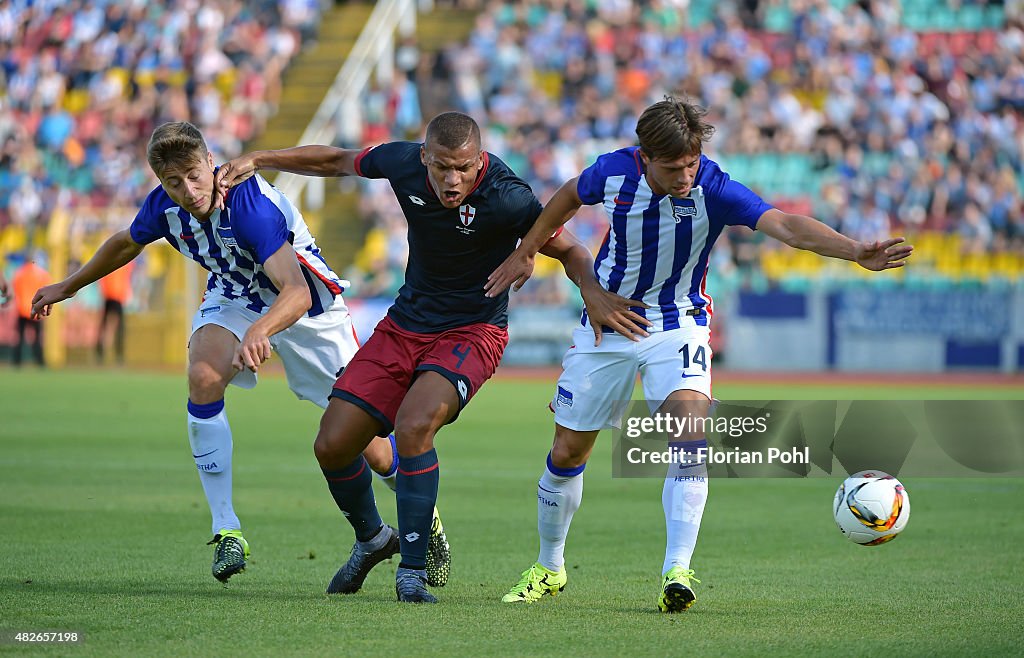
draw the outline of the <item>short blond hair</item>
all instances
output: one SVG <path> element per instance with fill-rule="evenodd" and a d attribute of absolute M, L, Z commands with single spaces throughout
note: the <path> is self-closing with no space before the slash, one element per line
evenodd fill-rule
<path fill-rule="evenodd" d="M 177 170 L 197 165 L 205 159 L 209 152 L 203 136 L 197 127 L 186 121 L 164 123 L 154 130 L 147 147 L 147 158 L 150 166 L 158 176 L 171 169 Z"/>

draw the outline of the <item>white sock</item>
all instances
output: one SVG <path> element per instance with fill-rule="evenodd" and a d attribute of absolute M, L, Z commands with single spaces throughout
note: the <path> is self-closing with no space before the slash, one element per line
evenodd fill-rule
<path fill-rule="evenodd" d="M 564 546 L 573 515 L 580 505 L 583 491 L 583 476 L 582 469 L 577 475 L 565 476 L 556 475 L 546 468 L 538 483 L 538 528 L 540 540 L 540 547 L 538 562 L 547 569 L 558 572 L 564 564 Z"/>
<path fill-rule="evenodd" d="M 207 419 L 198 418 L 188 413 L 188 433 L 193 455 L 212 516 L 212 532 L 216 533 L 223 529 L 240 529 L 240 522 L 234 511 L 232 501 L 232 453 L 233 445 L 231 432 L 225 410 L 221 411 L 215 415 Z"/>
<path fill-rule="evenodd" d="M 662 499 L 666 522 L 667 539 L 665 559 L 662 574 L 667 573 L 674 565 L 689 569 L 708 492 L 707 472 L 706 465 L 702 463 L 697 465 L 672 464 L 664 483 Z"/>

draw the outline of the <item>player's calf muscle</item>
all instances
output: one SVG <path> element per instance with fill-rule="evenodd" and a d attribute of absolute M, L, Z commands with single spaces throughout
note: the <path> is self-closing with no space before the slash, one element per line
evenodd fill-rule
<path fill-rule="evenodd" d="M 559 427 L 556 431 L 555 439 L 551 451 L 551 461 L 557 468 L 575 468 L 583 464 L 588 460 L 591 453 L 597 436 L 597 432 L 577 432 Z"/>

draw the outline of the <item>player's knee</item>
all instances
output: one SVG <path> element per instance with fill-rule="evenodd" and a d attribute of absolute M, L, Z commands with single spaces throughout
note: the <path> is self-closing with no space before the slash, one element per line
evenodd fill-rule
<path fill-rule="evenodd" d="M 428 433 L 416 432 L 409 432 L 402 434 L 400 429 L 396 428 L 396 441 L 397 447 L 400 457 L 414 457 L 427 452 L 434 447 L 433 440 L 433 432 Z"/>
<path fill-rule="evenodd" d="M 188 373 L 189 397 L 195 404 L 206 404 L 223 398 L 227 382 L 213 367 L 208 364 L 202 362 L 189 365 Z"/>
<path fill-rule="evenodd" d="M 343 441 L 339 435 L 331 431 L 327 431 L 322 427 L 314 442 L 314 455 L 322 468 L 338 468 L 346 466 L 355 459 L 356 454 L 349 454 Z"/>
<path fill-rule="evenodd" d="M 429 416 L 418 414 L 400 416 L 396 423 L 395 434 L 398 451 L 401 456 L 417 456 L 430 450 L 433 446 L 433 438 L 437 429 L 434 422 Z"/>
<path fill-rule="evenodd" d="M 582 446 L 578 445 L 571 441 L 563 440 L 559 440 L 557 436 L 551 450 L 551 462 L 555 467 L 565 469 L 577 468 L 585 463 L 589 455 L 589 451 Z"/>
<path fill-rule="evenodd" d="M 351 464 L 361 453 L 362 447 L 354 444 L 345 434 L 344 427 L 325 415 L 321 422 L 320 428 L 314 442 L 314 453 L 320 467 L 332 469 L 343 468 Z"/>
<path fill-rule="evenodd" d="M 315 438 L 313 447 L 315 456 L 318 462 L 322 467 L 324 463 L 330 461 L 335 451 L 331 439 L 320 432 Z"/>
<path fill-rule="evenodd" d="M 711 402 L 709 398 L 701 392 L 689 390 L 674 391 L 669 398 L 665 400 L 659 409 L 660 412 L 667 413 L 672 413 L 679 416 L 692 415 L 706 415 Z"/>
<path fill-rule="evenodd" d="M 705 424 L 698 421 L 709 416 L 711 405 L 710 399 L 698 391 L 677 391 L 658 408 L 658 413 L 666 414 L 681 420 L 691 419 L 680 425 L 680 430 L 675 436 L 675 440 L 686 441 L 692 441 L 705 437 Z"/>

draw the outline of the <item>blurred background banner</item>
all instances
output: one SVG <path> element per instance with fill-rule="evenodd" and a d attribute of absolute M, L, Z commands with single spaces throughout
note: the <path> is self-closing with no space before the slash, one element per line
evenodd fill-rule
<path fill-rule="evenodd" d="M 784 247 L 742 228 L 725 231 L 712 252 L 707 290 L 716 299 L 712 341 L 717 369 L 785 371 L 946 371 L 1019 372 L 1024 359 L 1022 168 L 1024 149 L 1024 26 L 1020 1 L 924 0 L 867 3 L 844 0 L 587 0 L 506 2 L 389 0 L 379 3 L 279 0 L 240 3 L 227 0 L 74 0 L 67 2 L 8 2 L 0 11 L 0 252 L 9 279 L 27 255 L 41 250 L 54 280 L 79 267 L 108 235 L 127 226 L 155 181 L 146 164 L 144 148 L 151 130 L 164 121 L 190 120 L 204 132 L 218 163 L 248 150 L 318 142 L 356 148 L 396 139 L 420 140 L 425 121 L 442 110 L 466 111 L 482 124 L 484 145 L 529 182 L 542 202 L 603 152 L 635 143 L 634 125 L 643 108 L 671 92 L 705 105 L 717 130 L 706 151 L 731 175 L 783 210 L 809 214 L 857 240 L 904 234 L 917 248 L 908 268 L 879 275 Z M 404 218 L 386 182 L 280 176 L 274 181 L 301 207 L 330 265 L 354 284 L 346 294 L 364 342 L 400 287 L 408 252 Z M 130 275 L 125 358 L 127 365 L 181 365 L 188 328 L 206 274 L 154 244 Z M 544 261 L 526 288 L 512 296 L 507 366 L 559 364 L 582 304 L 554 261 Z M 45 344 L 49 365 L 93 363 L 103 298 L 94 285 L 46 321 Z M 602 209 L 586 207 L 568 227 L 595 249 L 608 229 Z M 14 310 L 0 309 L 0 359 L 16 344 Z"/>
<path fill-rule="evenodd" d="M 729 327 L 728 364 L 754 370 L 819 370 L 827 368 L 850 371 L 913 371 L 936 372 L 961 369 L 982 369 L 1014 373 L 1024 361 L 1024 297 L 1019 287 L 964 289 L 917 289 L 904 287 L 882 290 L 822 285 L 804 293 L 742 291 L 728 298 L 725 305 L 733 310 Z"/>

